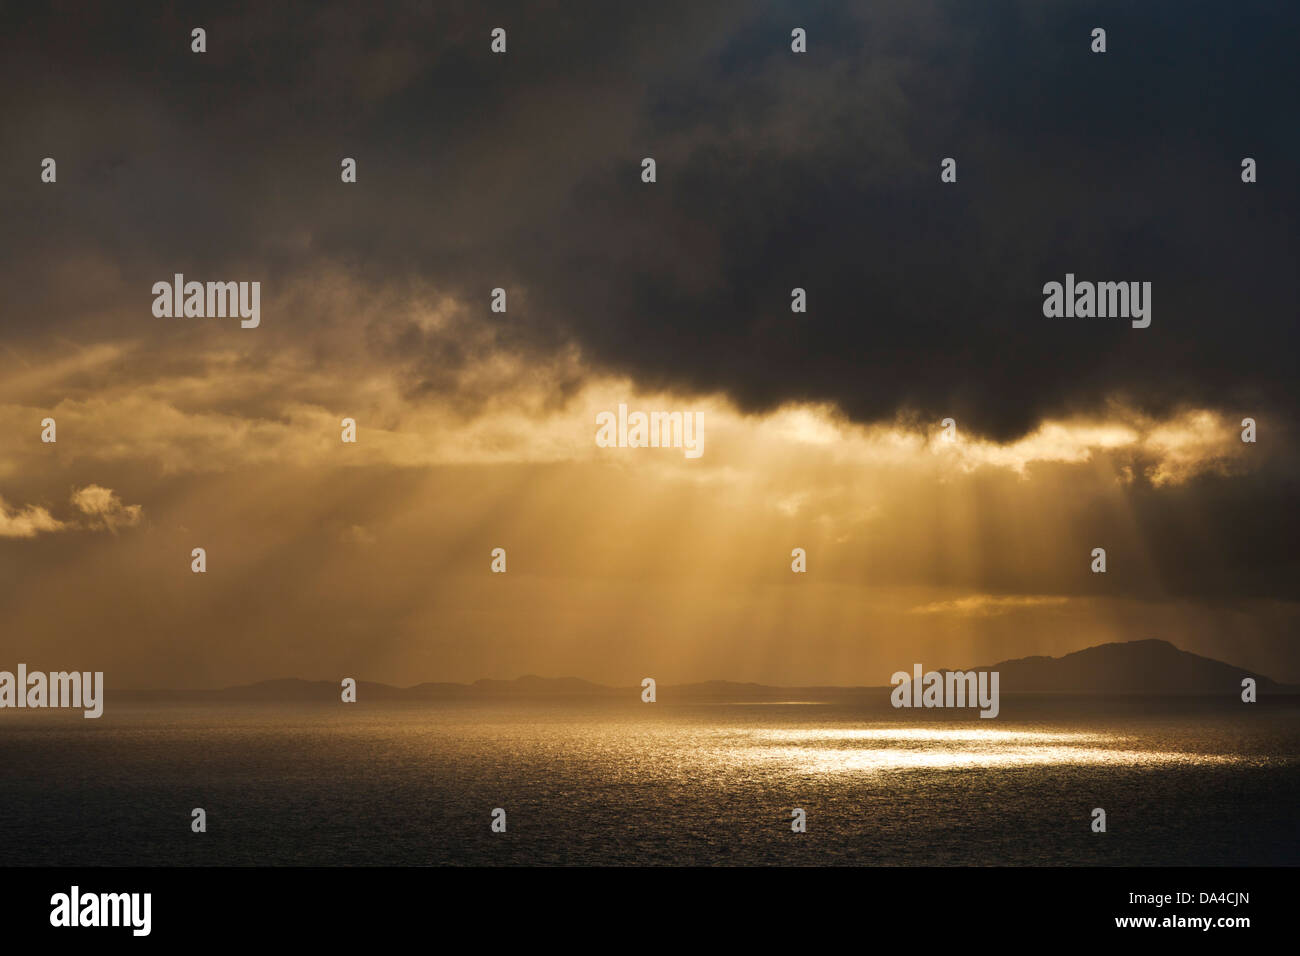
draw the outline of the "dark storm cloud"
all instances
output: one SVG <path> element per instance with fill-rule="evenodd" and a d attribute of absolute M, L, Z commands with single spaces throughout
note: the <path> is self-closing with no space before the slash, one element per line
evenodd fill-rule
<path fill-rule="evenodd" d="M 593 366 L 684 389 L 724 390 L 748 410 L 792 399 L 834 400 L 857 420 L 890 418 L 901 409 L 1007 439 L 1046 415 L 1093 409 L 1114 394 L 1157 414 L 1184 403 L 1291 418 L 1295 407 L 1296 124 L 1295 6 L 1249 2 L 1213 13 L 1177 4 L 904 3 L 869 5 L 702 3 L 607 4 L 228 4 L 206 8 L 10 7 L 0 43 L 0 121 L 3 125 L 5 335 L 21 341 L 106 306 L 139 301 L 140 324 L 104 327 L 103 336 L 138 336 L 151 326 L 149 285 L 174 273 L 286 285 L 330 263 L 386 294 L 414 279 L 481 307 L 493 345 L 547 353 L 575 341 Z M 1141 331 L 1118 319 L 1044 319 L 1041 286 L 1069 272 L 1082 279 L 1152 281 L 1153 323 Z M 437 390 L 448 369 L 479 348 L 371 318 L 374 358 L 406 364 L 414 391 Z M 297 313 L 267 319 L 309 337 L 325 316 Z M 487 313 L 489 289 L 512 290 L 508 318 Z M 495 25 L 509 29 L 509 54 L 492 56 L 487 35 Z M 40 158 L 59 160 L 58 187 L 38 183 Z M 809 54 L 789 53 L 791 27 L 808 29 Z M 341 157 L 358 158 L 359 183 L 339 183 Z M 1240 183 L 1241 157 L 1259 160 L 1260 183 Z M 808 289 L 808 315 L 789 312 L 791 287 Z M 1088 52 L 1092 27 L 1108 29 L 1109 53 Z M 959 183 L 940 184 L 939 160 L 957 158 Z M 208 54 L 189 52 L 191 27 L 208 29 Z M 641 157 L 657 158 L 659 183 L 640 183 Z"/>

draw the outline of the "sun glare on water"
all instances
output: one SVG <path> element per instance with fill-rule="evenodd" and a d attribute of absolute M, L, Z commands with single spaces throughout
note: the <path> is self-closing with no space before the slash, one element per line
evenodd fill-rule
<path fill-rule="evenodd" d="M 1040 765 L 1107 765 L 1133 767 L 1178 764 L 1222 764 L 1236 761 L 1231 755 L 1129 749 L 1123 737 L 1099 733 L 885 727 L 860 729 L 763 729 L 741 734 L 728 749 L 737 762 L 770 764 L 823 773 L 875 772 L 915 769 L 943 769 L 1021 767 Z"/>

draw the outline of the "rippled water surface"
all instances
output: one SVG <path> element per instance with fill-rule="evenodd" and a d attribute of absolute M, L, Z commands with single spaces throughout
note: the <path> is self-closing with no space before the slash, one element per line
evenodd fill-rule
<path fill-rule="evenodd" d="M 646 705 L 597 701 L 326 706 L 120 704 L 96 722 L 56 712 L 5 713 L 0 725 L 0 864 L 764 864 L 1300 864 L 1300 710 L 1295 705 L 1230 707 L 1198 701 L 1005 700 L 997 721 L 840 703 Z M 189 831 L 193 807 L 207 810 L 208 833 Z M 1089 831 L 1093 807 L 1107 810 L 1108 833 Z M 491 811 L 507 810 L 507 833 L 490 833 Z M 807 834 L 789 830 L 794 807 L 807 811 Z"/>

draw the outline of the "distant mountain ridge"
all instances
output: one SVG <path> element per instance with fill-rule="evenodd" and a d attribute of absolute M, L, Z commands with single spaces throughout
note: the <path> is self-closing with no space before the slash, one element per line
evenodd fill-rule
<path fill-rule="evenodd" d="M 628 689 L 611 687 L 572 677 L 552 678 L 527 675 L 513 680 L 480 679 L 472 684 L 444 682 L 426 682 L 403 688 L 382 683 L 357 680 L 358 699 L 379 700 L 474 699 L 501 697 L 613 696 L 626 694 Z M 162 699 L 178 697 L 220 700 L 277 701 L 338 700 L 341 689 L 340 682 L 287 678 L 269 680 L 214 690 L 160 691 L 125 691 L 132 696 Z"/>
<path fill-rule="evenodd" d="M 1260 694 L 1300 694 L 1300 686 L 1282 684 L 1254 671 L 1186 652 L 1161 639 L 1103 644 L 1058 657 L 1032 656 L 962 670 L 999 671 L 1001 694 L 1239 695 L 1243 677 L 1254 677 Z M 403 688 L 376 682 L 357 681 L 358 700 L 389 701 L 628 697 L 640 695 L 640 687 L 611 687 L 572 677 L 550 678 L 527 675 L 513 680 L 481 679 L 471 684 L 427 682 Z M 674 699 L 767 701 L 873 695 L 892 689 L 889 685 L 857 686 L 787 687 L 717 680 L 680 685 L 660 685 L 658 695 Z M 278 679 L 214 690 L 188 691 L 123 691 L 124 696 L 146 699 L 261 701 L 338 701 L 340 682 Z M 926 670 L 955 670 L 925 665 Z"/>
<path fill-rule="evenodd" d="M 974 670 L 999 670 L 1002 692 L 1100 694 L 1200 694 L 1240 693 L 1242 678 L 1254 677 L 1259 693 L 1300 693 L 1300 687 L 1280 684 L 1256 672 L 1180 650 L 1168 641 L 1152 639 L 1099 645 L 1056 658 L 1037 656 L 1006 661 Z"/>

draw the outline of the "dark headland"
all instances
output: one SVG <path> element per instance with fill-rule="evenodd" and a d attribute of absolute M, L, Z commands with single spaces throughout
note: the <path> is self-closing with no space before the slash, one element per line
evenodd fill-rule
<path fill-rule="evenodd" d="M 1259 695 L 1300 694 L 1300 685 L 1284 685 L 1254 671 L 1183 651 L 1163 639 L 1102 644 L 1059 657 L 1033 656 L 967 669 L 977 671 L 999 671 L 1002 694 L 1111 695 L 1240 695 L 1243 678 L 1254 678 Z M 372 701 L 615 698 L 639 695 L 640 687 L 612 687 L 572 677 L 547 678 L 530 675 L 513 680 L 478 680 L 471 684 L 428 682 L 403 688 L 358 679 L 357 699 Z M 658 686 L 659 699 L 763 701 L 848 698 L 890 690 L 890 685 L 787 687 L 719 680 L 688 684 Z M 340 682 L 278 679 L 214 690 L 159 690 L 118 692 L 133 699 L 289 702 L 300 701 L 338 701 Z M 910 671 L 910 661 L 898 669 Z"/>

